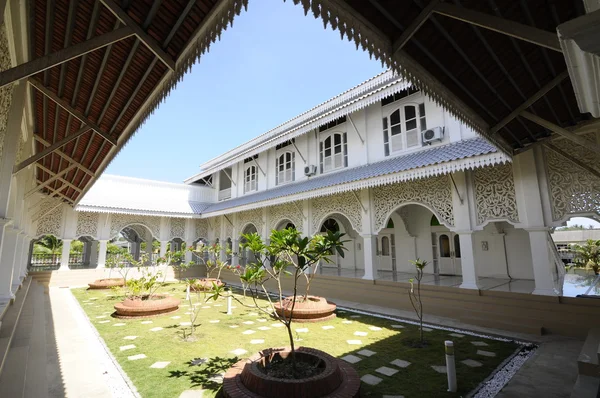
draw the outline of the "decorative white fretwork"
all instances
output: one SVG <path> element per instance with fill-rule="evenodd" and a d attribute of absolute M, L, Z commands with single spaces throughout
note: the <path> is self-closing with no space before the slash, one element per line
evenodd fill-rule
<path fill-rule="evenodd" d="M 111 237 L 116 236 L 124 227 L 136 224 L 142 225 L 148 228 L 154 237 L 156 238 L 160 237 L 160 217 L 147 216 L 143 216 L 130 214 L 111 214 Z"/>
<path fill-rule="evenodd" d="M 410 212 L 409 208 L 405 207 L 402 207 L 398 212 L 399 215 L 402 220 L 407 234 L 412 237 L 416 237 L 417 235 L 413 233 L 411 228 L 410 221 Z"/>
<path fill-rule="evenodd" d="M 420 203 L 433 210 L 438 219 L 448 225 L 454 225 L 451 184 L 448 175 L 440 176 L 377 187 L 372 189 L 375 212 L 375 231 L 378 231 L 385 226 L 392 211 L 407 203 Z"/>
<path fill-rule="evenodd" d="M 185 227 L 186 223 L 185 219 L 181 218 L 170 218 L 170 235 L 169 239 L 171 239 L 178 238 L 185 239 Z"/>
<path fill-rule="evenodd" d="M 46 235 L 53 235 L 56 237 L 61 238 L 62 232 L 61 233 L 63 222 L 63 209 L 62 205 L 57 207 L 39 219 L 38 222 L 36 234 L 37 236 Z M 40 214 L 44 214 L 50 209 L 56 206 L 57 201 L 49 198 L 43 201 L 40 206 Z"/>
<path fill-rule="evenodd" d="M 222 227 L 221 229 L 222 218 L 221 216 L 217 216 L 215 217 L 210 219 L 213 227 L 214 229 L 214 237 L 220 240 L 221 241 L 223 237 L 222 236 Z"/>
<path fill-rule="evenodd" d="M 318 233 L 323 222 L 327 216 L 335 213 L 339 213 L 348 219 L 353 230 L 359 233 L 362 231 L 362 207 L 357 198 L 353 192 L 347 192 L 338 194 L 316 198 L 312 200 L 312 234 Z"/>
<path fill-rule="evenodd" d="M 600 215 L 600 178 L 581 168 L 569 160 L 550 150 L 544 148 L 550 193 L 553 221 L 563 220 L 569 214 L 586 214 L 594 213 Z M 597 169 L 597 161 L 592 160 L 596 157 L 578 145 L 574 145 L 568 149 L 570 155 L 591 167 Z"/>
<path fill-rule="evenodd" d="M 476 169 L 473 171 L 477 216 L 477 224 L 480 225 L 489 220 L 509 220 L 513 222 L 519 221 L 512 164 L 506 163 L 507 164 Z"/>
<path fill-rule="evenodd" d="M 233 215 L 225 215 L 223 216 L 224 220 L 223 219 L 224 227 L 224 237 L 225 239 L 229 238 L 233 239 L 233 227 L 232 222 Z M 225 219 L 226 216 L 229 219 Z"/>
<path fill-rule="evenodd" d="M 99 213 L 89 212 L 77 212 L 77 221 L 76 236 L 79 237 L 86 236 L 95 237 L 97 236 L 97 232 L 99 217 Z"/>
<path fill-rule="evenodd" d="M 253 209 L 237 213 L 237 223 L 239 234 L 243 233 L 245 227 L 250 224 L 254 225 L 260 234 L 264 224 L 263 219 L 263 209 Z"/>
<path fill-rule="evenodd" d="M 13 85 L 11 84 L 4 87 L 0 88 L 0 157 L 3 151 L 4 141 L 6 132 L 8 119 L 10 108 L 12 101 Z M 11 68 L 11 62 L 5 25 L 3 22 L 0 26 L 0 72 Z"/>
<path fill-rule="evenodd" d="M 208 235 L 208 231 L 209 227 L 208 222 L 206 219 L 196 219 L 195 226 L 195 239 L 199 239 L 202 238 L 207 239 Z"/>
<path fill-rule="evenodd" d="M 279 205 L 268 208 L 269 232 L 277 228 L 283 221 L 289 221 L 293 223 L 298 231 L 302 232 L 303 226 L 302 201 L 298 201 Z"/>

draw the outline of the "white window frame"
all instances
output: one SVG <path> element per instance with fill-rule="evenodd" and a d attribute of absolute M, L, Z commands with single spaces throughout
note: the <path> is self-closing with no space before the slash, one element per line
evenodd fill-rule
<path fill-rule="evenodd" d="M 287 150 L 282 150 L 277 152 L 275 162 L 276 163 L 275 167 L 276 185 L 283 185 L 295 181 L 295 152 Z M 284 156 L 284 165 L 283 170 L 280 171 L 280 159 Z M 285 158 L 288 153 L 291 159 L 289 162 Z"/>
<path fill-rule="evenodd" d="M 423 106 L 425 111 L 425 102 L 419 102 L 409 101 L 396 104 L 392 107 L 390 103 L 390 109 L 385 112 L 382 122 L 382 129 L 384 136 L 384 148 L 387 144 L 389 151 L 385 156 L 413 150 L 422 147 L 422 138 L 421 134 L 427 124 L 427 111 L 423 116 L 419 107 Z M 415 121 L 416 125 L 414 129 L 407 130 L 406 107 L 415 107 L 415 117 L 408 120 Z M 416 144 L 408 147 L 408 132 L 416 131 Z M 399 123 L 392 126 L 391 115 L 399 110 L 400 118 Z M 392 135 L 392 127 L 400 126 L 400 133 Z M 397 137 L 395 143 L 401 147 L 394 150 L 393 137 Z"/>
<path fill-rule="evenodd" d="M 319 146 L 319 155 L 320 173 L 326 173 L 344 168 L 348 166 L 347 132 L 342 131 L 321 132 Z M 341 161 L 339 166 L 335 167 L 335 136 L 340 135 L 340 147 L 341 151 L 340 153 Z M 327 139 L 330 139 L 331 147 L 331 153 L 329 156 L 325 156 L 325 151 L 326 153 L 325 143 Z M 331 159 L 330 168 L 325 167 L 327 157 Z"/>
<path fill-rule="evenodd" d="M 250 165 L 244 169 L 244 193 L 254 192 L 258 190 L 258 167 L 255 165 Z"/>

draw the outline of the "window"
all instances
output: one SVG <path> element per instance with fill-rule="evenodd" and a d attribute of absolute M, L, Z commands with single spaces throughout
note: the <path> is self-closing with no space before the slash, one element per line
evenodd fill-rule
<path fill-rule="evenodd" d="M 326 172 L 347 166 L 347 137 L 346 133 L 334 133 L 333 134 L 326 136 L 326 138 L 321 140 L 320 145 L 320 169 L 321 173 Z"/>
<path fill-rule="evenodd" d="M 384 256 L 389 256 L 390 252 L 389 238 L 387 236 L 383 236 L 381 240 L 381 255 Z"/>
<path fill-rule="evenodd" d="M 461 254 L 460 243 L 459 235 L 454 235 L 454 243 L 455 257 L 457 258 L 461 258 Z"/>
<path fill-rule="evenodd" d="M 246 168 L 244 178 L 244 193 L 252 192 L 257 190 L 257 178 L 258 180 L 257 167 L 253 165 Z"/>
<path fill-rule="evenodd" d="M 446 258 L 450 257 L 450 241 L 448 236 L 444 234 L 443 234 L 439 236 L 439 243 L 440 257 Z"/>
<path fill-rule="evenodd" d="M 421 145 L 421 132 L 426 129 L 426 117 L 424 104 L 414 105 L 412 103 L 396 109 L 387 117 L 383 117 L 384 151 L 386 157 L 391 153 L 406 149 L 417 147 Z"/>
<path fill-rule="evenodd" d="M 294 164 L 295 152 L 284 152 L 276 158 L 276 185 L 287 183 L 295 180 Z"/>

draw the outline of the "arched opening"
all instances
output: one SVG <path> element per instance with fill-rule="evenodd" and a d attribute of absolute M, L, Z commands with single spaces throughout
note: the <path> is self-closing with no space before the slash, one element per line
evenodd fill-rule
<path fill-rule="evenodd" d="M 35 240 L 30 243 L 29 257 L 28 266 L 30 270 L 35 270 L 39 271 L 48 270 L 57 270 L 62 266 L 71 269 L 80 269 L 84 268 L 95 267 L 95 264 L 90 264 L 90 244 L 94 238 L 84 236 L 77 239 L 64 241 L 53 235 L 44 235 Z M 62 261 L 64 244 L 69 244 L 68 260 Z"/>
<path fill-rule="evenodd" d="M 141 224 L 132 224 L 125 227 L 119 232 L 117 236 L 110 240 L 107 244 L 107 249 L 106 258 L 107 262 L 115 261 L 122 262 L 125 254 L 130 254 L 134 261 L 139 261 L 145 258 L 148 264 L 155 263 L 158 259 L 160 248 L 160 242 L 154 238 L 149 228 Z"/>
<path fill-rule="evenodd" d="M 361 243 L 356 240 L 358 234 L 353 228 L 349 220 L 342 214 L 336 213 L 325 218 L 318 229 L 319 233 L 336 232 L 340 232 L 345 234 L 342 239 L 345 243 L 344 257 L 341 257 L 337 252 L 327 257 L 329 261 L 322 261 L 318 269 L 318 273 L 325 275 L 332 275 L 352 277 L 359 277 L 363 275 L 364 271 L 364 262 Z"/>
<path fill-rule="evenodd" d="M 287 219 L 283 219 L 285 220 L 281 220 L 276 226 L 275 229 L 277 230 L 281 230 L 285 229 L 292 228 L 296 229 L 296 225 L 291 221 Z"/>
<path fill-rule="evenodd" d="M 250 250 L 246 248 L 242 248 L 242 244 L 246 242 L 246 238 L 243 236 L 249 234 L 258 233 L 257 227 L 253 224 L 249 224 L 244 227 L 241 235 L 239 243 L 240 243 L 238 257 L 239 263 L 243 268 L 248 264 L 254 262 L 255 258 L 253 254 Z"/>

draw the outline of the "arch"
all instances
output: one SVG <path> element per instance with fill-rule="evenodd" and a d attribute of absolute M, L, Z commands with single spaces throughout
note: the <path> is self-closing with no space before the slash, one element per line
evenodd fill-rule
<path fill-rule="evenodd" d="M 386 216 L 385 221 L 382 226 L 378 226 L 380 227 L 373 233 L 378 234 L 382 231 L 381 230 L 385 228 L 387 224 L 387 220 L 391 218 L 393 214 L 405 207 L 411 205 L 415 205 L 423 207 L 430 211 L 437 219 L 440 224 L 450 229 L 452 229 L 454 226 L 448 223 L 434 208 L 427 204 L 417 201 L 411 201 L 409 202 L 405 202 L 389 211 Z"/>
<path fill-rule="evenodd" d="M 322 230 L 323 225 L 328 219 L 332 219 L 336 221 L 340 229 L 340 232 L 344 233 L 353 238 L 357 236 L 359 232 L 352 224 L 349 218 L 343 214 L 339 212 L 335 212 L 327 215 L 322 218 L 317 225 L 319 226 L 314 233 L 318 233 Z"/>
<path fill-rule="evenodd" d="M 290 227 L 290 226 L 298 230 L 298 228 L 294 223 L 294 222 L 287 218 L 284 218 L 275 223 L 275 230 L 280 230 L 285 229 Z"/>
<path fill-rule="evenodd" d="M 255 224 L 251 222 L 248 222 L 242 226 L 240 236 L 242 235 L 254 233 L 258 233 L 258 229 L 256 225 Z"/>
<path fill-rule="evenodd" d="M 112 239 L 116 238 L 120 232 L 127 228 L 131 228 L 137 232 L 139 227 L 143 227 L 145 232 L 145 233 L 149 233 L 152 238 L 155 239 L 159 240 L 160 237 L 155 235 L 153 232 L 151 227 L 140 221 L 134 221 L 136 222 L 131 222 L 124 225 L 118 230 L 114 231 L 110 231 L 112 232 L 109 238 Z"/>

